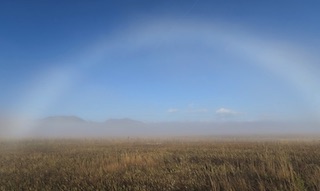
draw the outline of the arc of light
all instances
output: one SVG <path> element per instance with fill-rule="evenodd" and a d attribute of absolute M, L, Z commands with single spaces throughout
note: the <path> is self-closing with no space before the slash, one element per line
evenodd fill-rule
<path fill-rule="evenodd" d="M 97 66 L 100 61 L 117 51 L 128 52 L 133 51 L 141 47 L 147 47 L 160 46 L 167 43 L 183 41 L 187 39 L 195 40 L 207 45 L 219 45 L 222 47 L 227 46 L 235 53 L 240 53 L 245 57 L 251 59 L 262 67 L 267 69 L 276 74 L 282 76 L 300 90 L 305 96 L 309 100 L 314 104 L 317 110 L 317 116 L 320 116 L 320 103 L 318 85 L 320 83 L 315 71 L 309 70 L 314 64 L 314 59 L 309 60 L 303 57 L 303 50 L 292 50 L 289 43 L 271 42 L 267 40 L 260 39 L 254 35 L 223 25 L 215 25 L 208 23 L 195 22 L 189 23 L 180 23 L 163 21 L 151 22 L 128 30 L 124 33 L 100 40 L 81 54 L 62 62 L 67 63 L 72 63 L 65 68 L 53 70 L 44 78 L 33 84 L 31 89 L 27 93 L 27 99 L 22 99 L 21 108 L 27 108 L 33 105 L 41 105 L 43 110 L 37 110 L 33 113 L 33 117 L 39 115 L 52 105 L 67 89 L 76 83 L 77 79 L 85 74 L 85 70 Z M 20 131 L 24 128 L 27 132 L 31 127 L 24 126 L 16 129 Z M 48 85 L 49 89 L 43 92 L 43 83 Z"/>

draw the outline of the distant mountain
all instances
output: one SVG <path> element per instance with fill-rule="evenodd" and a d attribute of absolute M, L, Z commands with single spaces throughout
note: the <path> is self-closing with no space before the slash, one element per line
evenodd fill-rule
<path fill-rule="evenodd" d="M 123 118 L 121 119 L 109 119 L 104 122 L 104 124 L 108 126 L 109 127 L 136 127 L 146 125 L 143 122 L 135 120 L 128 118 Z"/>
<path fill-rule="evenodd" d="M 79 137 L 89 135 L 91 131 L 95 132 L 94 131 L 91 127 L 88 122 L 76 116 L 52 116 L 39 120 L 37 124 L 33 130 L 32 134 L 36 136 L 51 137 Z"/>
<path fill-rule="evenodd" d="M 51 117 L 47 117 L 41 120 L 42 123 L 66 123 L 68 124 L 73 123 L 75 124 L 80 123 L 78 124 L 82 123 L 86 123 L 86 121 L 76 116 L 49 116 Z"/>

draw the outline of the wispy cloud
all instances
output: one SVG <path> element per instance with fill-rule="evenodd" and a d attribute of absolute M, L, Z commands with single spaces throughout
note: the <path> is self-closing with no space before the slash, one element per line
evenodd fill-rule
<path fill-rule="evenodd" d="M 215 113 L 220 116 L 223 117 L 230 117 L 235 116 L 239 114 L 239 112 L 237 112 L 231 109 L 223 108 L 224 107 L 217 109 Z"/>

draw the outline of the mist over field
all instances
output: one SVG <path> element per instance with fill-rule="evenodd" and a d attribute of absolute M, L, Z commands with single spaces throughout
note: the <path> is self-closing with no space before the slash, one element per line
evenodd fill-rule
<path fill-rule="evenodd" d="M 243 136 L 252 137 L 284 137 L 291 136 L 295 137 L 300 136 L 308 136 L 312 137 L 320 135 L 319 125 L 314 122 L 281 122 L 263 121 L 241 122 L 232 122 L 228 121 L 220 122 L 142 122 L 128 118 L 120 119 L 110 119 L 103 122 L 86 121 L 78 117 L 72 116 L 56 116 L 44 118 L 39 120 L 5 119 L 1 119 L 1 138 L 131 138 L 167 138 L 200 137 L 206 138 L 211 137 L 221 137 L 228 136 L 239 137 Z M 28 123 L 28 132 L 23 131 L 26 127 Z"/>

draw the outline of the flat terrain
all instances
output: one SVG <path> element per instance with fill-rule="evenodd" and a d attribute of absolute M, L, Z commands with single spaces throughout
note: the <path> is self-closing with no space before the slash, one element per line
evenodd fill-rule
<path fill-rule="evenodd" d="M 292 140 L 267 140 L 263 141 L 227 140 L 141 140 L 65 140 L 38 140 L 0 141 L 0 190 L 198 190 L 245 191 L 268 190 L 272 191 L 281 190 L 320 190 L 320 143 L 317 139 L 296 141 Z"/>

